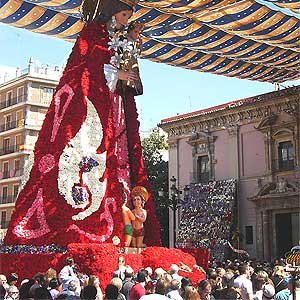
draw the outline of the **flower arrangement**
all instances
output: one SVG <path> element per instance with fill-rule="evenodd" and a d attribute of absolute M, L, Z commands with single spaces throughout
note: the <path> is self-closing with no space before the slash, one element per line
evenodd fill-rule
<path fill-rule="evenodd" d="M 38 254 L 39 253 L 0 254 L 0 269 L 4 274 L 8 274 L 12 272 L 18 273 L 20 280 L 33 277 L 38 272 L 44 272 L 51 267 L 58 272 L 62 269 L 68 256 L 72 256 L 75 262 L 79 267 L 79 272 L 89 275 L 95 275 L 99 277 L 103 288 L 110 282 L 113 273 L 118 267 L 117 263 L 119 255 L 118 248 L 111 243 L 98 244 L 88 243 L 87 244 L 81 243 L 80 244 L 74 243 L 68 245 L 66 252 L 62 253 Z M 160 247 L 148 247 L 140 254 L 122 254 L 125 259 L 125 263 L 133 268 L 135 272 L 142 268 L 150 267 L 154 270 L 159 267 L 168 271 L 170 267 L 174 263 L 181 267 L 179 274 L 185 277 L 189 277 L 193 283 L 197 284 L 200 281 L 205 278 L 205 273 L 196 265 L 196 261 L 193 256 L 178 249 L 171 249 Z"/>

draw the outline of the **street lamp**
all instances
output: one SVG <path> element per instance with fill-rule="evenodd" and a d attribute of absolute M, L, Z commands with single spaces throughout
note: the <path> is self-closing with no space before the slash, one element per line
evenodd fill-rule
<path fill-rule="evenodd" d="M 182 193 L 181 189 L 178 189 L 176 184 L 177 180 L 173 175 L 170 180 L 170 192 L 169 196 L 171 196 L 163 202 L 163 206 L 166 207 L 170 208 L 173 212 L 173 245 L 175 249 L 176 243 L 176 228 L 177 210 L 181 207 L 181 203 L 182 201 L 180 197 Z M 184 187 L 183 191 L 184 198 L 188 196 L 189 190 L 188 185 Z M 164 197 L 164 192 L 161 188 L 158 192 L 159 197 Z"/>

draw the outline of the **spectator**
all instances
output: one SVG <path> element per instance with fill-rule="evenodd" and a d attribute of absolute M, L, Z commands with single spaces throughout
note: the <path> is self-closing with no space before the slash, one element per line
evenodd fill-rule
<path fill-rule="evenodd" d="M 129 293 L 129 299 L 132 300 L 139 300 L 142 296 L 146 294 L 146 291 L 145 286 L 147 282 L 148 272 L 144 269 L 142 269 L 138 271 L 137 278 L 137 282 L 131 289 Z"/>
<path fill-rule="evenodd" d="M 64 294 L 73 299 L 79 299 L 78 294 L 78 289 L 79 279 L 78 281 L 74 280 L 70 280 L 67 284 L 63 285 L 66 287 L 64 288 L 63 288 L 61 293 L 58 295 Z M 79 287 L 80 289 L 80 284 Z"/>
<path fill-rule="evenodd" d="M 196 288 L 192 286 L 191 287 L 190 285 L 185 287 L 185 290 L 184 295 L 185 293 L 184 299 L 187 300 L 200 300 L 200 296 Z"/>
<path fill-rule="evenodd" d="M 116 277 L 115 277 L 111 279 L 110 284 L 111 284 L 115 285 L 118 289 L 118 295 L 117 300 L 126 300 L 125 296 L 121 293 L 122 285 L 122 280 L 120 278 Z"/>
<path fill-rule="evenodd" d="M 18 280 L 18 275 L 16 273 L 12 273 L 8 276 L 7 281 L 7 282 L 9 286 L 16 285 Z"/>
<path fill-rule="evenodd" d="M 0 274 L 0 285 L 2 285 L 5 289 L 6 291 L 9 286 L 8 282 L 7 284 L 7 279 L 5 275 L 4 274 Z"/>
<path fill-rule="evenodd" d="M 6 290 L 2 284 L 0 284 L 0 300 L 4 300 L 6 294 Z"/>
<path fill-rule="evenodd" d="M 252 283 L 249 278 L 250 278 L 250 270 L 248 265 L 246 264 L 241 264 L 243 265 L 239 265 L 239 271 L 240 275 L 234 280 L 234 287 L 239 289 L 241 294 L 242 300 L 252 300 L 253 298 L 253 287 Z"/>
<path fill-rule="evenodd" d="M 5 299 L 8 300 L 19 300 L 19 292 L 18 288 L 14 285 L 10 285 L 7 290 L 7 295 Z"/>
<path fill-rule="evenodd" d="M 283 266 L 279 265 L 276 265 L 274 268 L 274 270 L 270 279 L 271 279 L 273 283 L 275 288 L 276 294 L 280 291 L 284 289 L 285 289 L 286 284 L 284 282 L 286 275 L 286 273 Z"/>
<path fill-rule="evenodd" d="M 46 299 L 45 300 L 47 299 L 52 300 L 52 297 L 49 290 L 45 287 L 40 287 L 35 290 L 35 295 L 34 300 L 39 300 L 44 299 L 42 300 Z"/>
<path fill-rule="evenodd" d="M 33 279 L 31 279 L 27 282 L 23 283 L 20 287 L 19 292 L 19 296 L 20 300 L 26 300 L 30 298 L 33 298 L 31 297 L 29 292 L 31 287 L 35 282 L 35 280 Z"/>
<path fill-rule="evenodd" d="M 291 293 L 289 286 L 289 280 L 285 279 L 284 282 L 284 284 L 285 288 L 283 289 L 277 293 L 276 292 L 275 298 L 277 300 L 288 300 Z M 276 289 L 274 290 L 276 291 Z"/>
<path fill-rule="evenodd" d="M 171 275 L 173 279 L 175 279 L 180 283 L 181 283 L 182 275 L 181 277 L 178 273 L 179 269 L 178 265 L 174 264 L 172 264 L 170 268 L 169 273 Z"/>
<path fill-rule="evenodd" d="M 44 274 L 39 272 L 33 277 L 34 283 L 30 288 L 29 290 L 29 294 L 31 298 L 35 298 L 35 293 L 36 289 L 46 285 L 46 279 Z"/>
<path fill-rule="evenodd" d="M 115 286 L 116 285 L 108 284 L 105 289 L 105 296 L 104 300 L 116 300 L 118 296 L 119 292 L 117 287 Z"/>
<path fill-rule="evenodd" d="M 173 279 L 170 284 L 170 289 L 167 293 L 166 296 L 171 299 L 176 300 L 183 300 L 183 299 L 180 294 L 180 288 L 181 286 L 179 281 L 175 279 Z"/>
<path fill-rule="evenodd" d="M 100 282 L 99 277 L 95 276 L 96 275 L 91 275 L 89 278 L 88 285 L 93 286 L 95 287 L 97 291 L 97 295 L 96 299 L 99 300 L 103 300 L 103 294 L 100 286 Z"/>
<path fill-rule="evenodd" d="M 171 299 L 165 296 L 169 288 L 169 283 L 164 279 L 162 278 L 157 281 L 154 294 L 145 295 L 140 298 L 140 300 L 158 300 Z"/>
<path fill-rule="evenodd" d="M 154 279 L 158 280 L 159 279 L 163 277 L 163 275 L 167 273 L 164 269 L 160 268 L 156 268 L 158 269 L 155 269 L 154 274 Z"/>
<path fill-rule="evenodd" d="M 190 279 L 188 278 L 183 277 L 181 281 L 180 296 L 181 294 L 182 298 L 185 298 L 185 293 L 187 285 L 188 286 L 192 286 Z"/>
<path fill-rule="evenodd" d="M 214 300 L 215 298 L 211 294 L 212 288 L 210 283 L 209 280 L 201 280 L 198 286 L 198 291 L 201 300 Z"/>
<path fill-rule="evenodd" d="M 114 272 L 113 277 L 118 277 L 123 281 L 125 278 L 126 265 L 125 264 L 125 258 L 123 256 L 119 256 L 118 261 L 118 267 Z"/>
<path fill-rule="evenodd" d="M 91 285 L 88 285 L 83 288 L 82 295 L 81 299 L 84 300 L 96 300 L 97 298 L 97 291 L 96 287 Z"/>
<path fill-rule="evenodd" d="M 132 268 L 128 266 L 127 265 L 125 272 L 125 280 L 123 281 L 123 285 L 121 291 L 121 293 L 125 296 L 126 300 L 129 300 L 129 293 L 131 289 L 134 285 L 133 276 L 134 276 L 134 272 Z"/>
<path fill-rule="evenodd" d="M 274 300 L 275 298 L 275 289 L 273 285 L 268 283 L 264 285 L 263 290 L 262 300 Z"/>
<path fill-rule="evenodd" d="M 52 278 L 49 283 L 49 291 L 51 296 L 53 300 L 56 299 L 56 298 L 60 292 L 59 293 L 58 287 L 59 289 L 59 284 L 57 279 L 56 278 Z"/>
<path fill-rule="evenodd" d="M 66 257 L 66 265 L 63 267 L 58 276 L 59 281 L 63 284 L 62 288 L 67 290 L 67 286 L 66 286 L 70 280 L 72 280 L 77 277 L 76 276 L 73 268 L 74 264 L 74 260 L 72 257 L 68 257 L 67 259 Z"/>

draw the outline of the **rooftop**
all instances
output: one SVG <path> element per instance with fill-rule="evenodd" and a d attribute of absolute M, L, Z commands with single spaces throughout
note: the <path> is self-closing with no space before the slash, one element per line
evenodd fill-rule
<path fill-rule="evenodd" d="M 31 58 L 28 63 L 28 67 L 24 69 L 20 69 L 19 67 L 14 68 L 10 67 L 0 67 L 0 87 L 13 82 L 13 81 L 17 80 L 26 76 L 31 76 L 37 78 L 47 79 L 52 80 L 57 80 L 61 77 L 63 68 L 56 66 L 52 68 L 51 69 L 49 65 L 41 65 L 37 62 L 34 62 Z"/>
<path fill-rule="evenodd" d="M 181 120 L 183 120 L 199 116 L 210 114 L 215 112 L 233 109 L 237 107 L 245 106 L 256 102 L 265 100 L 270 99 L 276 97 L 289 95 L 294 94 L 300 95 L 300 85 L 298 86 L 290 87 L 285 89 L 272 92 L 255 96 L 233 101 L 203 109 L 192 112 L 171 117 L 163 119 L 160 124 L 161 126 Z"/>

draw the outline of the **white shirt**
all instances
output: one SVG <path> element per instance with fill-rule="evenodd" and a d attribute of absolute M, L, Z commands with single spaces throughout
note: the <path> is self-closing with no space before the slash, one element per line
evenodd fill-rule
<path fill-rule="evenodd" d="M 140 298 L 140 300 L 153 300 L 151 299 L 156 300 L 170 300 L 170 299 L 163 295 L 159 294 L 147 294 L 149 295 L 145 295 Z"/>
<path fill-rule="evenodd" d="M 247 277 L 246 279 L 246 275 L 243 274 L 243 275 L 238 276 L 234 281 L 234 287 L 236 288 L 240 288 L 241 290 L 241 295 L 243 300 L 244 300 L 248 299 L 247 294 L 249 294 L 253 295 L 253 290 L 252 283 Z"/>

